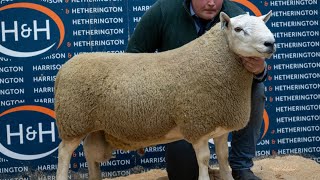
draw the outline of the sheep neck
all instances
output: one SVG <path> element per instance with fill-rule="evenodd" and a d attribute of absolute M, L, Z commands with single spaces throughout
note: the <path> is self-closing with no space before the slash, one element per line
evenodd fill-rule
<path fill-rule="evenodd" d="M 177 56 L 170 58 L 177 61 L 178 66 L 180 70 L 180 77 L 187 76 L 189 77 L 185 79 L 189 81 L 191 77 L 196 82 L 200 82 L 204 78 L 208 81 L 216 81 L 217 77 L 221 76 L 225 79 L 231 83 L 235 77 L 239 76 L 243 78 L 252 78 L 252 75 L 246 71 L 242 65 L 241 65 L 239 56 L 233 53 L 228 46 L 226 38 L 223 31 L 221 30 L 219 25 L 216 25 L 210 30 L 202 36 L 187 44 L 178 49 L 174 56 Z"/>

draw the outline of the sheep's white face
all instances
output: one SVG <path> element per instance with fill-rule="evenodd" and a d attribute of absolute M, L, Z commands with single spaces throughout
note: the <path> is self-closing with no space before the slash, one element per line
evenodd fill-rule
<path fill-rule="evenodd" d="M 222 12 L 220 14 L 220 20 L 222 24 L 222 29 L 225 31 L 230 49 L 234 51 L 237 54 L 244 57 L 261 57 L 270 58 L 275 51 L 276 50 L 275 45 L 275 40 L 273 35 L 265 24 L 269 19 L 271 15 L 271 10 L 269 13 L 263 16 L 258 17 L 246 15 L 237 16 L 233 18 L 229 18 L 229 16 Z"/>

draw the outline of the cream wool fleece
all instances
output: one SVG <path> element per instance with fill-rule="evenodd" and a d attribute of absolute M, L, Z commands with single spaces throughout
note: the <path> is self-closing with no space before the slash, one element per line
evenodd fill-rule
<path fill-rule="evenodd" d="M 59 136 L 63 139 L 70 139 L 83 136 L 97 130 L 104 130 L 106 139 L 113 147 L 130 150 L 151 145 L 160 140 L 174 127 L 178 127 L 186 140 L 192 143 L 219 127 L 232 131 L 242 129 L 247 123 L 250 115 L 251 89 L 253 77 L 239 62 L 239 57 L 230 51 L 219 23 L 202 36 L 179 48 L 161 53 L 125 53 L 121 54 L 101 53 L 94 53 L 82 54 L 74 57 L 64 64 L 57 76 L 55 86 L 55 109 Z"/>

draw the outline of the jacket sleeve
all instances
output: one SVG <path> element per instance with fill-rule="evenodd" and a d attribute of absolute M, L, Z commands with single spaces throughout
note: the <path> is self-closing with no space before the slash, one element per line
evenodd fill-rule
<path fill-rule="evenodd" d="M 243 14 L 247 14 L 246 13 L 243 9 L 238 6 L 238 4 L 229 0 L 224 0 L 223 9 L 221 10 L 228 14 L 228 16 L 233 17 Z"/>
<path fill-rule="evenodd" d="M 162 16 L 161 7 L 159 1 L 158 1 L 152 6 L 151 6 L 149 10 L 145 12 L 145 13 L 140 20 L 135 29 L 132 35 L 129 40 L 126 52 L 137 53 L 149 53 L 154 52 L 160 47 L 161 43 L 161 34 Z"/>
<path fill-rule="evenodd" d="M 267 64 L 265 61 L 264 71 L 263 72 L 259 74 L 254 76 L 254 80 L 259 83 L 262 82 L 264 82 L 267 76 L 268 76 Z"/>

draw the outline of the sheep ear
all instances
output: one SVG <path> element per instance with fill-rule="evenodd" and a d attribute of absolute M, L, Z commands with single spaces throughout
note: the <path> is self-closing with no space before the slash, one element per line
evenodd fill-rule
<path fill-rule="evenodd" d="M 226 13 L 222 12 L 221 11 L 220 16 L 221 28 L 223 31 L 226 27 L 227 29 L 230 24 L 230 18 Z"/>
<path fill-rule="evenodd" d="M 270 18 L 272 14 L 272 10 L 270 10 L 267 14 L 259 17 L 260 18 L 266 23 Z"/>

